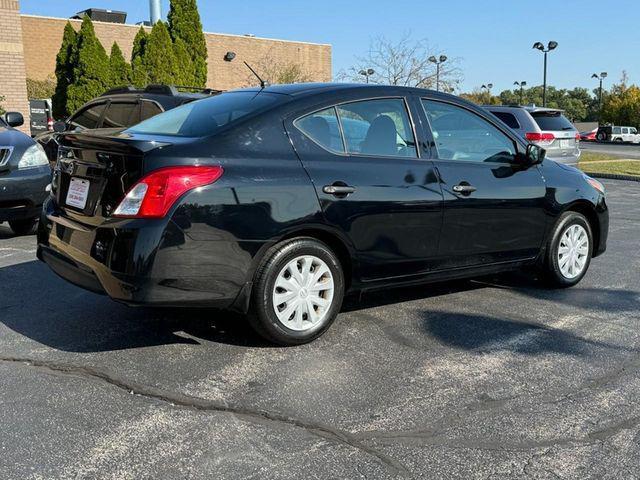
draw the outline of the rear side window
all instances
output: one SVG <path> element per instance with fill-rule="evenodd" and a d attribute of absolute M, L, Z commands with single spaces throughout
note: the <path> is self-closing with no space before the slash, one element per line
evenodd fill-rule
<path fill-rule="evenodd" d="M 574 130 L 573 124 L 559 112 L 532 112 L 531 114 L 535 121 L 542 131 L 561 131 Z"/>
<path fill-rule="evenodd" d="M 163 111 L 155 102 L 142 100 L 141 120 L 145 120 L 155 116 L 159 114 Z"/>
<path fill-rule="evenodd" d="M 93 105 L 81 111 L 70 120 L 71 126 L 75 128 L 88 129 L 92 129 L 96 128 L 98 122 L 101 116 L 106 104 L 104 103 Z"/>
<path fill-rule="evenodd" d="M 139 109 L 139 104 L 136 102 L 112 102 L 108 106 L 103 119 L 102 128 L 125 128 L 138 123 L 140 118 Z"/>
<path fill-rule="evenodd" d="M 405 103 L 402 99 L 379 99 L 362 101 L 340 105 L 337 109 L 343 129 L 346 147 L 349 153 L 356 154 L 378 156 L 405 157 L 417 158 L 416 144 Z"/>
<path fill-rule="evenodd" d="M 338 153 L 344 153 L 344 147 L 340 131 L 336 109 L 332 106 L 331 108 L 310 114 L 297 120 L 295 124 L 303 133 L 325 149 Z"/>
<path fill-rule="evenodd" d="M 493 111 L 492 113 L 502 121 L 509 127 L 513 129 L 520 129 L 521 127 L 519 123 L 514 115 L 510 113 L 497 111 Z"/>
<path fill-rule="evenodd" d="M 621 134 L 621 127 L 613 127 L 612 132 L 612 134 Z"/>
<path fill-rule="evenodd" d="M 192 102 L 152 117 L 127 130 L 131 133 L 151 134 L 186 137 L 200 137 L 212 134 L 221 128 L 242 118 L 265 110 L 288 98 L 282 95 L 259 92 L 244 91 L 246 92 L 231 92 Z"/>

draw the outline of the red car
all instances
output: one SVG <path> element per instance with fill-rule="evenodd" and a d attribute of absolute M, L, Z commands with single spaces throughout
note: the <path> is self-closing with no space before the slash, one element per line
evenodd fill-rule
<path fill-rule="evenodd" d="M 580 132 L 580 140 L 583 141 L 596 141 L 596 135 L 598 130 L 596 127 L 596 129 L 586 132 Z"/>

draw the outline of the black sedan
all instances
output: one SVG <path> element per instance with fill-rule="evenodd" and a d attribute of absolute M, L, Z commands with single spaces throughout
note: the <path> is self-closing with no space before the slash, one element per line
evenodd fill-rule
<path fill-rule="evenodd" d="M 24 120 L 22 114 L 15 112 L 8 112 L 0 120 L 0 222 L 8 222 L 13 232 L 19 235 L 31 234 L 35 233 L 37 222 L 41 212 L 43 203 L 47 197 L 46 188 L 51 178 L 51 171 L 46 155 L 41 147 L 30 137 L 14 128 L 23 124 Z"/>
<path fill-rule="evenodd" d="M 605 252 L 608 229 L 608 213 L 603 185 L 574 168 L 545 159 L 543 149 L 527 144 L 492 115 L 457 97 L 425 90 L 383 86 L 306 84 L 234 91 L 176 108 L 117 134 L 91 132 L 65 135 L 54 174 L 51 193 L 40 222 L 38 254 L 61 278 L 129 305 L 208 306 L 246 312 L 252 325 L 266 338 L 280 344 L 303 344 L 321 335 L 337 316 L 345 293 L 471 276 L 531 266 L 538 267 L 553 286 L 568 287 L 577 284 L 586 273 L 592 258 Z"/>

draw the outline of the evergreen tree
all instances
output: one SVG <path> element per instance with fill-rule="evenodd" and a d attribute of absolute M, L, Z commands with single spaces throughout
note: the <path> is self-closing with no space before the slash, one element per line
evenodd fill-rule
<path fill-rule="evenodd" d="M 177 75 L 177 64 L 172 41 L 165 23 L 159 20 L 153 27 L 147 43 L 144 55 L 144 63 L 148 76 L 149 83 L 170 85 L 176 83 Z"/>
<path fill-rule="evenodd" d="M 131 76 L 131 81 L 136 87 L 143 88 L 148 84 L 148 75 L 144 58 L 148 41 L 148 35 L 142 26 L 137 33 L 134 41 L 131 62 L 131 67 L 132 71 Z"/>
<path fill-rule="evenodd" d="M 174 42 L 174 52 L 176 60 L 176 66 L 177 68 L 175 78 L 175 84 L 185 86 L 192 86 L 196 85 L 194 64 L 188 52 L 186 45 L 183 40 L 179 38 Z"/>
<path fill-rule="evenodd" d="M 125 60 L 122 52 L 118 44 L 115 41 L 112 46 L 109 60 L 112 86 L 116 87 L 129 85 L 131 82 L 131 67 Z"/>
<path fill-rule="evenodd" d="M 196 0 L 170 0 L 170 9 L 167 17 L 170 35 L 175 43 L 179 38 L 185 42 L 187 52 L 190 54 L 193 65 L 194 77 L 193 86 L 205 87 L 207 80 L 207 49 L 206 42 L 199 13 L 197 7 Z"/>
<path fill-rule="evenodd" d="M 55 92 L 52 98 L 53 117 L 57 119 L 62 119 L 68 117 L 72 112 L 68 105 L 68 89 L 74 79 L 74 70 L 77 59 L 77 48 L 78 36 L 69 21 L 65 27 L 61 46 L 56 58 L 56 66 L 55 70 L 56 82 Z"/>
<path fill-rule="evenodd" d="M 73 80 L 68 89 L 68 100 L 67 105 L 70 111 L 74 111 L 90 100 L 104 93 L 111 86 L 111 75 L 108 56 L 104 48 L 96 36 L 92 22 L 88 16 L 84 16 L 78 36 L 77 49 L 77 63 L 73 71 Z"/>

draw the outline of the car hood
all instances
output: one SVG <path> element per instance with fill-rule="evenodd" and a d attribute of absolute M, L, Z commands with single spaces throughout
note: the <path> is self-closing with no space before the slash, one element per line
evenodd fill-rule
<path fill-rule="evenodd" d="M 24 150 L 35 143 L 33 139 L 27 135 L 15 129 L 8 127 L 0 126 L 0 146 L 11 146 L 15 149 L 24 147 Z"/>

